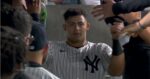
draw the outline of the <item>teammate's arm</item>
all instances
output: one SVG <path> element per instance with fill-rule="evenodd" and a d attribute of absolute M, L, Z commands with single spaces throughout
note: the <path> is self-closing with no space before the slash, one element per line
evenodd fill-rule
<path fill-rule="evenodd" d="M 117 55 L 112 55 L 109 66 L 108 71 L 109 74 L 113 76 L 118 76 L 122 75 L 122 74 L 124 70 L 125 61 L 124 54 L 123 52 L 118 52 L 121 54 Z"/>
<path fill-rule="evenodd" d="M 120 35 L 119 33 L 123 27 L 123 23 L 116 23 L 111 27 L 111 31 L 113 42 L 113 47 L 112 45 L 113 52 L 112 50 L 112 55 L 109 66 L 108 71 L 110 75 L 116 76 L 120 76 L 123 72 L 124 71 L 125 59 L 122 47 L 120 44 L 119 40 L 118 39 Z"/>
<path fill-rule="evenodd" d="M 121 14 L 128 13 L 138 11 L 144 10 L 143 9 L 150 6 L 150 0 L 143 0 L 145 1 L 141 0 L 125 0 L 121 2 L 117 2 L 117 3 L 113 0 L 104 0 L 105 2 L 105 4 L 95 6 L 93 9 L 92 13 L 94 17 L 96 17 L 100 16 L 99 19 L 99 20 L 106 19 L 106 18 Z"/>
<path fill-rule="evenodd" d="M 116 15 L 123 13 L 128 13 L 133 12 L 140 11 L 149 6 L 150 6 L 150 0 L 143 0 L 145 1 L 141 0 L 124 0 L 123 2 L 119 2 L 114 4 L 113 3 L 112 10 L 115 16 Z"/>
<path fill-rule="evenodd" d="M 133 24 L 131 24 L 123 29 L 121 33 L 123 34 L 124 33 L 131 33 L 139 31 L 141 29 L 148 27 L 150 27 L 150 12 L 144 16 L 140 21 Z"/>
<path fill-rule="evenodd" d="M 150 27 L 147 27 L 146 29 L 139 31 L 138 35 L 142 38 L 145 43 L 150 44 Z"/>

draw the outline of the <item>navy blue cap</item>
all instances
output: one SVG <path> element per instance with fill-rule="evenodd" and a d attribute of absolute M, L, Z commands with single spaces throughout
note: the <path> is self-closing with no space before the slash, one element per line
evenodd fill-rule
<path fill-rule="evenodd" d="M 39 25 L 41 24 L 37 23 L 33 23 L 31 34 L 34 38 L 33 42 L 30 44 L 29 49 L 31 51 L 37 51 L 42 49 L 42 47 L 43 49 L 45 45 L 48 44 L 48 41 L 46 33 L 46 29 L 43 27 Z"/>

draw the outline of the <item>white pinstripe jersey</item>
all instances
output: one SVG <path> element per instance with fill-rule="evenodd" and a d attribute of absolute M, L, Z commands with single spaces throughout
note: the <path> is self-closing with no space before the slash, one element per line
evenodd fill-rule
<path fill-rule="evenodd" d="M 41 67 L 26 67 L 24 71 L 24 73 L 31 76 L 35 77 L 37 77 L 33 79 L 61 79 L 59 78 L 52 73 L 46 70 L 45 68 Z"/>
<path fill-rule="evenodd" d="M 49 51 L 46 62 L 45 61 L 44 67 L 49 70 L 56 75 L 61 79 L 104 79 L 104 77 L 106 73 L 107 69 L 111 54 L 112 50 L 107 44 L 103 43 L 95 43 L 89 42 L 84 46 L 80 48 L 75 48 L 68 45 L 64 42 L 50 42 L 49 45 Z"/>

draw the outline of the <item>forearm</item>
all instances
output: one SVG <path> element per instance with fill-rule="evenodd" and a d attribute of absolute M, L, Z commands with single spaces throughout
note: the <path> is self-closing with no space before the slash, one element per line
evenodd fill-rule
<path fill-rule="evenodd" d="M 125 1 L 114 4 L 112 9 L 114 14 L 117 15 L 123 13 L 127 13 L 131 12 L 140 11 L 149 6 L 150 6 L 150 0 L 125 0 Z"/>
<path fill-rule="evenodd" d="M 124 53 L 119 54 L 121 55 L 116 56 L 112 55 L 110 63 L 108 72 L 109 72 L 110 75 L 114 76 L 118 76 L 122 75 L 123 71 L 124 71 L 124 67 L 125 63 Z"/>
<path fill-rule="evenodd" d="M 142 30 L 144 30 L 148 27 L 150 27 L 150 12 L 146 15 L 140 20 L 139 21 L 129 25 L 122 30 L 122 34 L 125 33 L 131 33 L 138 32 Z"/>
<path fill-rule="evenodd" d="M 124 64 L 125 62 L 123 50 L 121 45 L 119 41 L 120 40 L 117 40 L 113 39 L 113 51 L 110 63 L 109 67 L 109 71 L 108 69 L 110 75 L 117 76 L 121 75 L 124 69 Z"/>
<path fill-rule="evenodd" d="M 145 43 L 150 44 L 150 27 L 145 28 L 147 29 L 142 30 L 139 32 L 139 36 L 143 39 Z"/>

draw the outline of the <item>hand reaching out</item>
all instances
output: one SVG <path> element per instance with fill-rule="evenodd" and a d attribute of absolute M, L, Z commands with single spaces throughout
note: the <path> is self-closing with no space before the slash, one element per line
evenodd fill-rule
<path fill-rule="evenodd" d="M 119 39 L 121 31 L 124 27 L 124 26 L 123 22 L 115 22 L 114 25 L 111 26 L 111 30 L 112 38 L 115 39 Z"/>
<path fill-rule="evenodd" d="M 99 20 L 105 19 L 105 18 L 114 16 L 113 12 L 112 11 L 112 7 L 115 2 L 114 0 L 105 0 L 104 4 L 98 5 L 94 7 L 92 13 L 94 17 L 96 17 L 100 16 Z"/>

